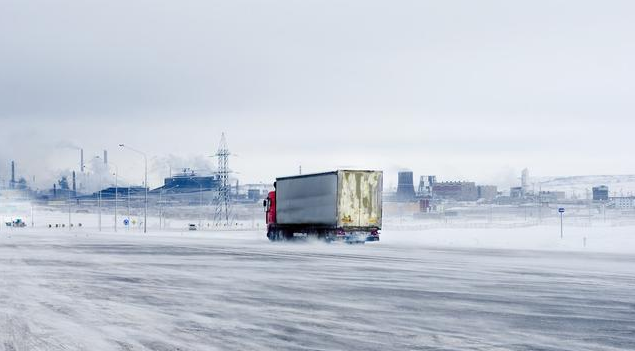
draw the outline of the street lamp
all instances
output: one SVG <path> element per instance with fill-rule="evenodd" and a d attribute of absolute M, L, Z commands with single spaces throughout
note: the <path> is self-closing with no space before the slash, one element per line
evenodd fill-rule
<path fill-rule="evenodd" d="M 192 177 L 190 179 L 199 185 L 199 216 L 198 214 L 199 220 L 199 230 L 202 229 L 202 216 L 201 211 L 202 213 L 203 199 L 203 184 Z"/>
<path fill-rule="evenodd" d="M 99 184 L 98 203 L 98 229 L 101 233 L 101 215 L 102 185 L 102 176 L 100 171 L 99 174 Z M 100 156 L 95 156 L 90 160 L 99 159 L 100 159 Z"/>
<path fill-rule="evenodd" d="M 143 152 L 130 147 L 123 144 L 119 144 L 119 147 L 125 148 L 137 153 L 143 156 L 144 158 L 144 189 L 145 187 L 144 196 L 144 233 L 147 233 L 147 222 L 148 194 L 147 171 L 147 157 L 146 153 Z"/>
<path fill-rule="evenodd" d="M 115 177 L 115 197 L 114 222 L 114 231 L 117 232 L 117 221 L 118 201 L 118 167 L 115 163 L 111 162 L 108 164 L 112 164 L 115 168 L 115 173 L 113 174 Z"/>
<path fill-rule="evenodd" d="M 164 187 L 160 188 L 159 193 L 159 202 L 158 200 L 159 208 L 159 230 L 163 230 L 164 225 L 165 225 L 163 217 L 164 212 L 163 211 L 163 194 L 172 189 L 177 188 L 179 187 L 178 183 L 177 185 L 171 187 L 165 188 Z"/>

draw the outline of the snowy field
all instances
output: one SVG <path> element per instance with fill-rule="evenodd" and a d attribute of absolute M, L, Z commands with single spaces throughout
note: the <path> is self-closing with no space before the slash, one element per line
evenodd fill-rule
<path fill-rule="evenodd" d="M 561 241 L 557 227 L 535 227 L 509 230 L 432 230 L 420 232 L 383 232 L 382 242 L 363 245 L 308 243 L 268 243 L 261 232 L 206 232 L 98 233 L 90 228 L 76 231 L 21 228 L 0 232 L 0 349 L 13 351 L 26 350 L 577 350 L 634 350 L 635 344 L 635 256 L 632 235 L 635 228 L 596 228 L 587 232 L 570 233 Z M 587 248 L 578 240 L 588 235 Z M 597 241 L 607 238 L 609 244 L 599 245 Z"/>

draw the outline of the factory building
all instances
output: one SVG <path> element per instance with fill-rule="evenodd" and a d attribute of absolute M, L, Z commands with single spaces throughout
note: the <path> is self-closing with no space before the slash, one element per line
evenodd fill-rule
<path fill-rule="evenodd" d="M 521 175 L 521 186 L 523 190 L 524 193 L 527 193 L 529 190 L 529 170 L 526 168 L 522 170 Z"/>
<path fill-rule="evenodd" d="M 184 169 L 181 173 L 164 179 L 164 185 L 158 188 L 152 190 L 152 193 L 185 193 L 203 191 L 217 190 L 220 185 L 220 180 L 218 176 L 214 175 L 205 176 L 199 175 L 191 169 Z"/>
<path fill-rule="evenodd" d="M 592 195 L 593 201 L 608 201 L 609 199 L 609 190 L 608 186 L 602 185 L 591 188 L 592 189 Z"/>
<path fill-rule="evenodd" d="M 415 198 L 415 194 L 413 180 L 413 172 L 409 171 L 403 171 L 398 173 L 398 185 L 397 190 L 396 197 L 398 201 L 413 201 Z"/>
<path fill-rule="evenodd" d="M 141 186 L 133 186 L 129 187 L 109 187 L 101 190 L 101 196 L 102 200 L 109 199 L 114 199 L 116 194 L 118 199 L 127 199 L 128 197 L 135 198 L 135 197 L 140 198 L 144 196 L 145 192 L 145 188 Z M 99 195 L 99 191 L 89 196 L 83 198 L 97 198 Z"/>
<path fill-rule="evenodd" d="M 540 191 L 538 194 L 538 198 L 540 202 L 544 203 L 549 202 L 557 202 L 565 199 L 567 194 L 563 191 Z"/>
<path fill-rule="evenodd" d="M 511 187 L 510 190 L 510 198 L 515 199 L 519 199 L 524 197 L 525 196 L 525 192 L 523 188 L 524 187 Z"/>
<path fill-rule="evenodd" d="M 497 197 L 498 193 L 497 186 L 491 185 L 480 185 L 478 186 L 477 187 L 478 199 L 482 199 L 486 201 L 491 201 L 495 199 Z"/>
<path fill-rule="evenodd" d="M 436 180 L 436 176 L 432 175 L 430 176 L 421 176 L 420 179 L 418 189 L 418 195 L 421 196 L 427 196 L 431 195 L 432 190 L 432 186 L 437 182 Z"/>
<path fill-rule="evenodd" d="M 438 182 L 432 185 L 432 193 L 434 198 L 443 199 L 452 199 L 458 201 L 474 201 L 478 200 L 478 191 L 475 183 L 473 182 L 451 181 L 453 182 Z"/>
<path fill-rule="evenodd" d="M 624 210 L 625 209 L 631 209 L 635 208 L 635 197 L 631 196 L 627 196 L 629 197 L 615 197 L 611 198 L 612 201 L 615 208 Z"/>

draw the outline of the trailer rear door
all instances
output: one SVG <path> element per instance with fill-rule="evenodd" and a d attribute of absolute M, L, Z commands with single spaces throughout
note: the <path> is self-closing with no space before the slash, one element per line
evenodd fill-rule
<path fill-rule="evenodd" d="M 382 172 L 370 171 L 338 171 L 339 192 L 338 215 L 338 225 L 342 227 L 381 227 L 382 207 Z"/>

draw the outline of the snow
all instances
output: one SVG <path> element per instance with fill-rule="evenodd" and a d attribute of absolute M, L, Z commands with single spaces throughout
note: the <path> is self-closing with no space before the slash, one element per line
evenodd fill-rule
<path fill-rule="evenodd" d="M 533 250 L 595 252 L 635 254 L 635 226 L 614 226 L 564 227 L 562 240 L 560 236 L 560 227 L 556 225 L 545 225 L 543 226 L 530 226 L 514 228 L 433 228 L 421 231 L 414 231 L 410 230 L 389 232 L 382 236 L 382 242 L 386 244 L 417 245 L 436 247 L 509 249 L 516 250 Z"/>
<path fill-rule="evenodd" d="M 558 226 L 506 229 L 435 229 L 416 231 L 383 230 L 382 242 L 359 245 L 308 243 L 268 243 L 262 231 L 202 231 L 98 232 L 92 228 L 57 229 L 41 228 L 1 229 L 0 243 L 0 349 L 9 350 L 433 350 L 631 350 L 635 348 L 635 284 L 632 227 L 570 228 L 561 241 Z M 581 237 L 588 237 L 588 247 L 581 247 Z"/>

